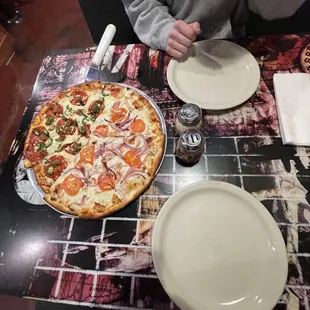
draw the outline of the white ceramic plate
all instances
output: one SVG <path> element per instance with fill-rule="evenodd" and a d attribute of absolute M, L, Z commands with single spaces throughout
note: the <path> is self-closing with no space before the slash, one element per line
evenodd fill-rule
<path fill-rule="evenodd" d="M 174 59 L 170 61 L 167 71 L 167 77 L 169 85 L 173 92 L 182 100 L 187 103 L 194 103 L 204 109 L 213 110 L 221 110 L 235 107 L 243 103 L 251 97 L 257 89 L 260 81 L 260 70 L 257 62 L 253 55 L 242 47 L 232 42 L 220 40 L 209 40 L 194 43 L 192 47 L 184 58 L 178 61 Z"/>
<path fill-rule="evenodd" d="M 152 253 L 155 267 L 160 280 L 165 290 L 178 307 L 182 309 L 235 310 L 269 310 L 273 308 L 283 292 L 287 277 L 288 267 L 286 248 L 281 233 L 272 217 L 261 203 L 248 193 L 237 187 L 226 183 L 203 181 L 186 187 L 168 200 L 163 207 L 155 223 L 152 242 Z"/>

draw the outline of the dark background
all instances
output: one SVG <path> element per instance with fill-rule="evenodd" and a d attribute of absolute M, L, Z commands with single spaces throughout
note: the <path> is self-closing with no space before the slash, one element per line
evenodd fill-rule
<path fill-rule="evenodd" d="M 112 23 L 117 27 L 117 32 L 113 42 L 115 44 L 121 44 L 138 43 L 139 41 L 133 30 L 126 14 L 121 0 L 106 1 L 102 0 L 79 0 L 80 5 L 86 20 L 93 39 L 96 44 L 98 44 L 106 26 L 110 23 Z M 307 1 L 292 18 L 268 22 L 251 12 L 247 25 L 247 35 L 277 34 L 292 33 L 310 32 L 310 0 Z"/>

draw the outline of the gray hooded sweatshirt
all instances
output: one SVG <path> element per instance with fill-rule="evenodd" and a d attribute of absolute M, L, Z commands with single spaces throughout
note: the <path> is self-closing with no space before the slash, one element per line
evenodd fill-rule
<path fill-rule="evenodd" d="M 268 19 L 272 19 L 275 12 L 274 18 L 286 17 L 293 14 L 305 0 L 249 0 L 249 6 L 247 0 L 122 0 L 126 11 L 133 27 L 138 36 L 141 41 L 152 48 L 166 50 L 168 36 L 176 20 L 182 20 L 187 23 L 200 22 L 202 32 L 200 37 L 201 39 L 220 38 L 228 38 L 237 37 L 244 34 L 244 25 L 247 18 L 248 6 L 257 13 Z M 286 8 L 281 16 L 281 7 Z"/>

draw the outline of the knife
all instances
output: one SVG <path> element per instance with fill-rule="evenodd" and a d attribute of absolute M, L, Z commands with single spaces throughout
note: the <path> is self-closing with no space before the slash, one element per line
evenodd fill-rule
<path fill-rule="evenodd" d="M 100 80 L 106 82 L 115 82 L 119 81 L 118 74 L 112 74 L 106 67 L 100 72 L 100 66 L 105 55 L 113 39 L 116 32 L 116 27 L 110 23 L 106 28 L 103 34 L 99 44 L 95 53 L 92 59 L 91 65 L 87 74 L 85 81 L 88 82 L 96 80 Z"/>

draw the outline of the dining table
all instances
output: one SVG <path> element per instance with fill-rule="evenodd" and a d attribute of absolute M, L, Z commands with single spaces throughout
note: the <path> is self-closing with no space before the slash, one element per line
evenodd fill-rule
<path fill-rule="evenodd" d="M 109 309 L 177 309 L 162 287 L 153 264 L 151 252 L 153 228 L 158 212 L 169 198 L 188 184 L 204 180 L 215 180 L 231 183 L 247 191 L 260 201 L 273 217 L 283 236 L 288 254 L 289 270 L 286 286 L 275 310 L 310 310 L 310 148 L 283 145 L 281 138 L 273 84 L 273 74 L 278 73 L 310 72 L 310 34 L 290 34 L 286 35 L 249 37 L 236 41 L 253 54 L 261 69 L 261 79 L 257 91 L 248 101 L 234 109 L 219 111 L 203 111 L 203 120 L 201 128 L 204 138 L 204 154 L 196 165 L 187 168 L 176 161 L 175 148 L 178 139 L 175 128 L 176 115 L 184 103 L 173 94 L 168 84 L 166 73 L 171 57 L 164 52 L 153 50 L 142 44 L 110 46 L 103 62 L 105 67 L 114 72 L 121 71 L 126 79 L 122 82 L 137 88 L 145 93 L 158 105 L 165 119 L 167 130 L 167 148 L 160 171 L 146 192 L 120 211 L 99 220 L 85 220 L 58 213 L 47 205 L 33 188 L 23 164 L 23 148 L 28 129 L 33 118 L 43 105 L 64 89 L 84 82 L 95 48 L 49 51 L 44 58 L 20 126 L 0 178 L 0 294 L 12 295 L 39 301 L 51 302 L 56 310 L 62 305 L 98 307 Z M 226 85 L 221 85 L 224 93 Z"/>

